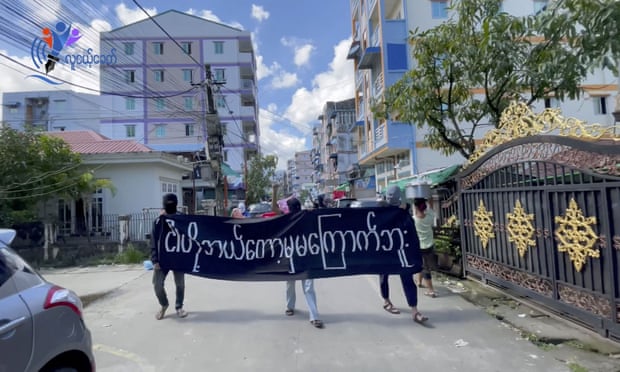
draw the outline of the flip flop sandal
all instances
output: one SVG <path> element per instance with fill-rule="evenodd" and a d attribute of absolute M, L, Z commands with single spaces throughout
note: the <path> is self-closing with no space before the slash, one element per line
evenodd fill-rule
<path fill-rule="evenodd" d="M 286 315 L 289 316 L 293 316 L 294 314 L 294 310 L 292 309 L 286 309 L 285 312 Z"/>
<path fill-rule="evenodd" d="M 436 298 L 437 296 L 438 295 L 434 292 L 428 291 L 429 292 L 425 292 L 424 295 L 432 298 Z"/>
<path fill-rule="evenodd" d="M 429 319 L 421 314 L 422 313 L 417 312 L 413 315 L 413 321 L 419 324 L 423 324 Z"/>
<path fill-rule="evenodd" d="M 312 325 L 316 328 L 323 328 L 324 326 L 323 322 L 320 320 L 312 320 L 314 321 L 310 321 Z"/>
<path fill-rule="evenodd" d="M 383 308 L 387 311 L 392 314 L 400 314 L 400 310 L 396 309 L 392 303 L 387 303 L 383 305 Z"/>

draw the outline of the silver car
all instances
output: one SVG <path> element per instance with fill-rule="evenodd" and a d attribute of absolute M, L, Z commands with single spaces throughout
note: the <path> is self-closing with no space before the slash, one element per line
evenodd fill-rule
<path fill-rule="evenodd" d="M 91 372 L 95 370 L 95 364 L 92 348 L 91 334 L 84 322 L 82 314 L 82 304 L 78 296 L 73 292 L 48 282 L 34 270 L 14 251 L 8 247 L 17 234 L 12 229 L 0 229 L 0 371 L 20 371 Z"/>

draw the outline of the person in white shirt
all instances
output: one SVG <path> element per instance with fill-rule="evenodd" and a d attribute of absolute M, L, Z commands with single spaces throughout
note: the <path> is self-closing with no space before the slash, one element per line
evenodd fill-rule
<path fill-rule="evenodd" d="M 416 230 L 419 238 L 423 262 L 423 271 L 415 275 L 418 286 L 422 287 L 426 287 L 425 295 L 433 298 L 437 296 L 433 286 L 431 272 L 436 268 L 436 258 L 434 250 L 434 236 L 433 229 L 435 218 L 435 214 L 432 208 L 431 202 L 421 198 L 416 198 L 414 201 L 414 218 Z"/>

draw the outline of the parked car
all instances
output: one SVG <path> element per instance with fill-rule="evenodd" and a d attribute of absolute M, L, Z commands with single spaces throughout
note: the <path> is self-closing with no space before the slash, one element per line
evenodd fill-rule
<path fill-rule="evenodd" d="M 386 206 L 385 201 L 381 200 L 373 199 L 359 199 L 351 202 L 350 207 L 353 208 L 358 208 L 375 207 Z"/>
<path fill-rule="evenodd" d="M 257 218 L 261 217 L 264 213 L 269 212 L 271 211 L 272 207 L 270 203 L 266 203 L 263 202 L 259 203 L 252 204 L 248 207 L 248 211 L 249 217 L 253 218 Z"/>
<path fill-rule="evenodd" d="M 358 199 L 352 198 L 342 198 L 340 199 L 334 200 L 335 207 L 338 208 L 346 208 L 351 206 L 351 202 L 352 203 Z"/>
<path fill-rule="evenodd" d="M 95 371 L 95 363 L 92 347 L 91 333 L 85 324 L 82 314 L 82 304 L 79 297 L 72 291 L 48 282 L 17 254 L 10 246 L 17 233 L 11 229 L 0 229 L 0 371 L 87 372 Z"/>

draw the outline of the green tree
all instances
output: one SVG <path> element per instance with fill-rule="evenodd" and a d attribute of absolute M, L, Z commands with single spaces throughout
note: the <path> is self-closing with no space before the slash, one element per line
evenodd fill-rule
<path fill-rule="evenodd" d="M 372 109 L 378 118 L 387 117 L 427 128 L 425 139 L 430 147 L 445 154 L 459 153 L 468 159 L 474 151 L 476 134 L 486 126 L 497 127 L 503 110 L 515 99 L 529 104 L 552 95 L 558 100 L 579 98 L 582 92 L 579 85 L 594 67 L 608 68 L 617 73 L 616 59 L 620 54 L 618 31 L 620 19 L 620 3 L 614 0 L 562 0 L 552 3 L 549 9 L 526 17 L 516 17 L 500 11 L 501 0 L 470 0 L 455 2 L 455 17 L 436 27 L 422 32 L 412 31 L 409 39 L 415 66 L 386 92 L 385 99 Z"/>
<path fill-rule="evenodd" d="M 63 195 L 76 186 L 76 181 L 79 175 L 78 167 L 81 163 L 80 156 L 72 152 L 65 142 L 60 139 L 50 137 L 30 131 L 20 132 L 4 126 L 0 131 L 0 196 L 0 225 L 9 226 L 13 224 L 30 220 L 36 217 L 38 203 L 59 195 Z"/>
<path fill-rule="evenodd" d="M 271 155 L 264 156 L 258 155 L 251 159 L 248 165 L 247 178 L 246 183 L 247 187 L 246 192 L 246 198 L 248 205 L 250 204 L 259 202 L 264 199 L 266 195 L 270 195 L 271 193 L 272 179 L 274 175 L 278 160 L 277 156 Z"/>

